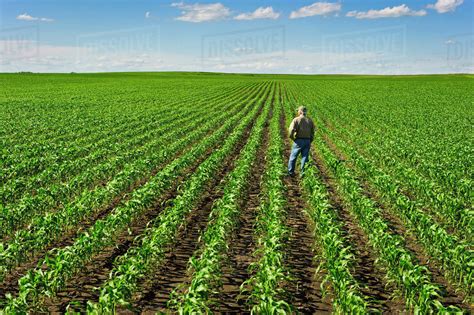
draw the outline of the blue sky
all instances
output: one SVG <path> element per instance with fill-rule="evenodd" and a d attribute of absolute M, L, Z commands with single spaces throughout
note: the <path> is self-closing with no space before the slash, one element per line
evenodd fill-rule
<path fill-rule="evenodd" d="M 199 1 L 117 0 L 113 1 L 57 0 L 0 0 L 0 72 L 29 71 L 46 72 L 157 71 L 177 70 L 270 73 L 356 73 L 393 74 L 474 72 L 473 60 L 474 0 L 377 0 L 355 1 Z"/>

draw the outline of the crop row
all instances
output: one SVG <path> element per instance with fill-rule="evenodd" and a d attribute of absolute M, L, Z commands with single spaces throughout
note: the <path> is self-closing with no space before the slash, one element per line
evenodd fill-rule
<path fill-rule="evenodd" d="M 469 250 L 469 244 L 461 242 L 454 236 L 448 233 L 428 215 L 419 209 L 418 204 L 410 199 L 400 192 L 400 188 L 390 175 L 375 167 L 352 149 L 336 139 L 334 141 L 342 148 L 349 152 L 351 157 L 358 169 L 360 174 L 366 178 L 380 194 L 385 202 L 393 212 L 397 216 L 401 217 L 406 227 L 414 233 L 419 241 L 432 258 L 440 263 L 448 278 L 457 286 L 464 290 L 468 296 L 473 292 L 474 286 L 473 274 L 474 256 L 473 252 Z"/>
<path fill-rule="evenodd" d="M 361 293 L 359 285 L 352 274 L 352 272 L 356 266 L 353 247 L 344 235 L 341 222 L 336 211 L 331 204 L 329 193 L 322 181 L 322 175 L 315 165 L 310 161 L 306 167 L 305 174 L 302 180 L 302 185 L 304 189 L 304 194 L 309 206 L 306 210 L 314 226 L 313 232 L 317 246 L 321 251 L 317 258 L 322 260 L 319 269 L 326 271 L 325 282 L 329 281 L 332 286 L 334 295 L 333 302 L 333 308 L 335 312 L 340 314 L 355 313 L 360 314 L 367 313 L 369 304 L 365 296 Z M 282 100 L 287 106 L 284 106 L 288 125 L 293 114 L 291 103 L 288 95 L 285 90 Z"/>
<path fill-rule="evenodd" d="M 135 182 L 148 175 L 151 171 L 181 150 L 206 135 L 213 128 L 212 121 L 226 117 L 232 117 L 235 113 L 239 117 L 248 111 L 246 110 L 239 114 L 240 107 L 247 103 L 243 102 L 235 110 L 215 116 L 213 120 L 202 125 L 197 129 L 191 125 L 194 130 L 186 135 L 188 128 L 182 128 L 182 132 L 169 134 L 172 138 L 182 135 L 180 139 L 167 146 L 168 138 L 157 140 L 157 142 L 147 154 L 143 154 L 140 159 L 135 160 L 125 166 L 123 171 L 118 174 L 107 185 L 98 187 L 94 190 L 83 193 L 79 199 L 67 205 L 59 211 L 49 213 L 43 216 L 39 216 L 31 223 L 31 228 L 18 231 L 8 247 L 0 251 L 0 260 L 2 264 L 2 269 L 0 275 L 4 275 L 8 270 L 33 251 L 42 249 L 78 223 L 84 218 L 93 214 L 94 209 L 100 209 L 111 203 L 114 198 L 128 189 Z"/>
<path fill-rule="evenodd" d="M 261 106 L 267 96 L 263 94 L 257 101 L 251 113 L 244 118 L 225 141 L 223 146 L 211 154 L 182 185 L 181 192 L 173 201 L 171 206 L 167 207 L 150 225 L 144 232 L 139 246 L 132 248 L 125 254 L 118 258 L 108 280 L 102 287 L 98 303 L 88 303 L 88 313 L 114 313 L 118 305 L 123 306 L 128 306 L 133 294 L 137 289 L 139 284 L 151 270 L 155 269 L 162 262 L 167 249 L 175 242 L 178 231 L 186 221 L 186 217 L 196 206 L 206 188 L 208 182 L 213 178 L 231 152 L 235 151 L 235 146 L 242 138 Z"/>
<path fill-rule="evenodd" d="M 123 150 L 130 149 L 130 151 L 126 151 L 109 162 L 105 162 L 89 168 L 84 172 L 67 182 L 51 186 L 46 189 L 40 189 L 36 195 L 32 196 L 26 196 L 19 204 L 4 208 L 2 214 L 2 230 L 6 235 L 10 234 L 34 217 L 41 216 L 47 211 L 68 203 L 74 197 L 89 190 L 89 187 L 95 187 L 94 183 L 103 182 L 110 179 L 128 163 L 137 159 L 149 151 L 155 151 L 164 144 L 189 132 L 206 120 L 205 112 L 209 113 L 208 109 L 204 107 L 202 112 L 200 111 L 190 117 L 195 119 L 188 120 L 188 113 L 184 112 L 180 113 L 178 117 L 174 117 L 164 120 L 164 125 L 156 130 L 151 130 L 143 135 L 132 133 L 122 145 Z M 171 123 L 176 123 L 188 121 L 184 128 L 172 130 L 171 132 L 166 132 L 169 128 L 165 122 Z M 225 106 L 225 108 L 232 109 L 234 102 L 237 104 L 243 99 L 239 96 L 238 98 Z M 152 141 L 141 145 L 141 141 L 145 141 L 147 139 Z M 133 145 L 138 146 L 135 150 Z"/>
<path fill-rule="evenodd" d="M 366 234 L 370 244 L 377 254 L 378 260 L 385 269 L 388 280 L 396 285 L 404 299 L 407 307 L 423 313 L 435 310 L 440 311 L 451 311 L 458 309 L 449 305 L 447 309 L 439 302 L 440 288 L 431 281 L 431 277 L 427 268 L 418 264 L 410 251 L 405 248 L 403 237 L 391 233 L 388 224 L 384 219 L 380 209 L 376 205 L 373 200 L 366 196 L 354 172 L 333 155 L 323 140 L 320 133 L 315 139 L 315 152 L 322 157 L 326 164 L 331 170 L 337 181 L 336 189 L 343 199 Z"/>
<path fill-rule="evenodd" d="M 44 187 L 48 187 L 59 182 L 68 182 L 74 180 L 74 175 L 79 174 L 92 165 L 96 165 L 103 162 L 107 163 L 118 155 L 123 154 L 125 149 L 129 148 L 132 144 L 136 145 L 149 141 L 149 137 L 161 136 L 165 126 L 170 126 L 183 110 L 175 110 L 183 102 L 192 101 L 192 97 L 188 98 L 177 98 L 172 102 L 159 107 L 160 111 L 152 112 L 142 110 L 132 114 L 135 115 L 122 121 L 116 121 L 114 125 L 108 127 L 98 123 L 92 128 L 83 127 L 91 133 L 85 136 L 77 135 L 75 139 L 67 142 L 67 149 L 63 148 L 64 144 L 56 144 L 53 139 L 48 139 L 48 147 L 44 146 L 41 158 L 30 158 L 18 157 L 15 163 L 19 166 L 26 160 L 30 164 L 35 163 L 42 166 L 42 171 L 35 165 L 31 166 L 39 173 L 32 175 L 23 175 L 17 170 L 8 170 L 16 176 L 11 180 L 5 182 L 0 190 L 0 197 L 4 205 L 15 201 L 23 192 L 27 196 L 34 190 L 38 191 Z M 212 103 L 207 99 L 200 99 L 195 106 L 184 110 L 188 115 L 202 112 L 201 104 L 210 109 L 214 103 L 225 96 L 217 94 Z M 229 95 L 242 93 L 242 89 L 229 91 Z M 122 139 L 133 139 L 134 143 L 128 143 Z M 4 170 L 4 179 L 9 174 Z M 11 159 L 15 156 L 10 154 L 7 158 Z M 4 165 L 9 165 L 6 159 Z"/>
<path fill-rule="evenodd" d="M 64 286 L 66 281 L 76 273 L 84 263 L 88 261 L 105 246 L 113 244 L 116 238 L 131 222 L 152 206 L 158 200 L 160 195 L 168 189 L 179 177 L 183 175 L 187 168 L 194 163 L 208 151 L 210 147 L 215 147 L 219 142 L 234 126 L 240 120 L 239 115 L 230 119 L 210 136 L 173 161 L 160 171 L 143 186 L 133 191 L 130 200 L 115 208 L 105 219 L 97 220 L 93 226 L 79 236 L 72 245 L 55 251 L 53 257 L 46 257 L 43 263 L 47 270 L 36 269 L 27 273 L 20 281 L 19 295 L 15 298 L 7 297 L 7 305 L 4 311 L 9 312 L 23 311 L 36 304 L 39 297 L 53 295 Z M 220 119 L 212 119 L 205 125 L 214 126 Z"/>
<path fill-rule="evenodd" d="M 291 280 L 285 262 L 285 241 L 288 237 L 289 231 L 283 219 L 286 214 L 287 202 L 285 196 L 285 187 L 283 181 L 285 170 L 283 160 L 283 142 L 280 131 L 281 104 L 278 97 L 274 99 L 274 106 L 269 129 L 269 142 L 266 157 L 266 165 L 262 181 L 262 197 L 256 220 L 256 231 L 257 247 L 252 256 L 259 258 L 250 265 L 251 276 L 242 287 L 243 291 L 250 291 L 249 301 L 253 304 L 252 312 L 256 314 L 272 314 L 284 312 L 292 312 L 293 308 L 285 299 L 284 283 Z"/>
<path fill-rule="evenodd" d="M 195 313 L 210 312 L 210 304 L 213 293 L 218 285 L 221 274 L 223 259 L 228 247 L 228 240 L 229 232 L 235 228 L 241 204 L 248 185 L 248 179 L 253 168 L 262 166 L 255 166 L 256 155 L 263 140 L 264 126 L 267 120 L 271 107 L 271 102 L 267 100 L 262 114 L 256 122 L 254 130 L 235 163 L 234 169 L 229 173 L 222 197 L 214 202 L 210 216 L 210 220 L 205 231 L 201 236 L 202 246 L 192 257 L 190 261 L 192 271 L 192 280 L 185 292 L 174 292 L 171 304 L 181 313 Z M 271 95 L 275 88 L 272 84 Z"/>
<path fill-rule="evenodd" d="M 408 166 L 393 158 L 392 152 L 387 145 L 376 145 L 365 139 L 360 135 L 336 127 L 337 133 L 337 138 L 346 140 L 346 143 L 349 140 L 357 146 L 359 155 L 391 176 L 393 182 L 400 187 L 400 192 L 414 196 L 424 211 L 435 217 L 437 221 L 444 227 L 451 230 L 461 238 L 472 242 L 474 227 L 473 210 L 460 199 L 453 194 L 444 190 L 431 181 L 420 176 L 415 169 Z"/>

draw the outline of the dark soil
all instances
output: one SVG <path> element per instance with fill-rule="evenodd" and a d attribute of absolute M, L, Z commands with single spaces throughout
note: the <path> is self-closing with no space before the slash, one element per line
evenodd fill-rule
<path fill-rule="evenodd" d="M 287 194 L 288 208 L 286 224 L 290 229 L 290 237 L 286 248 L 287 252 L 286 263 L 294 280 L 289 283 L 287 289 L 292 298 L 291 304 L 296 307 L 297 311 L 305 314 L 312 313 L 331 313 L 331 302 L 326 298 L 322 294 L 320 277 L 316 277 L 316 266 L 313 260 L 316 254 L 313 250 L 314 238 L 307 218 L 304 213 L 306 206 L 302 198 L 298 179 L 294 178 L 289 178 L 285 181 L 288 189 Z"/>

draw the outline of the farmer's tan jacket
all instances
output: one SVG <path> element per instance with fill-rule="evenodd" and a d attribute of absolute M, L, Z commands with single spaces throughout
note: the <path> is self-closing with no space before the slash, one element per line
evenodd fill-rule
<path fill-rule="evenodd" d="M 312 141 L 314 136 L 315 128 L 313 121 L 309 118 L 303 115 L 301 115 L 295 118 L 294 118 L 290 125 L 289 130 L 289 134 L 291 139 L 294 140 L 298 138 L 309 139 Z"/>

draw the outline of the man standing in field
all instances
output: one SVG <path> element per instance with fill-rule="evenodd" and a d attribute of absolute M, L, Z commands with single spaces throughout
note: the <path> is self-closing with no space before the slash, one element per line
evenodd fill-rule
<path fill-rule="evenodd" d="M 313 121 L 307 117 L 307 108 L 301 105 L 298 109 L 298 117 L 294 118 L 289 127 L 289 134 L 290 138 L 294 141 L 291 152 L 288 165 L 288 173 L 290 176 L 294 176 L 295 172 L 296 159 L 301 152 L 302 157 L 301 162 L 301 175 L 303 175 L 306 162 L 307 162 L 311 143 L 314 137 L 315 127 Z"/>

